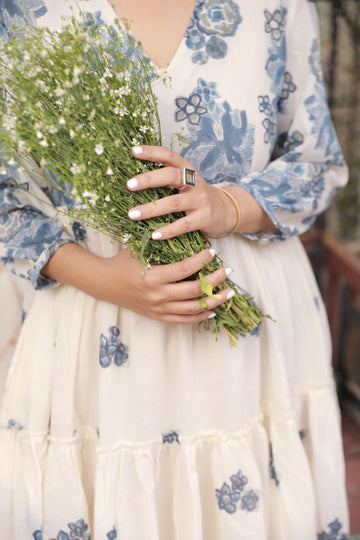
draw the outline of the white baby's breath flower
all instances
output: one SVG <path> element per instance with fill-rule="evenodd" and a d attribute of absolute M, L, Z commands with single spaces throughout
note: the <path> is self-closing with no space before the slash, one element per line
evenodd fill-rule
<path fill-rule="evenodd" d="M 104 146 L 103 148 L 102 144 L 96 144 L 95 149 L 95 153 L 100 156 L 101 155 L 102 155 L 104 151 Z"/>
<path fill-rule="evenodd" d="M 49 147 L 49 144 L 47 140 L 46 139 L 42 139 L 39 144 L 43 147 Z"/>
<path fill-rule="evenodd" d="M 95 206 L 96 202 L 98 199 L 98 195 L 95 193 L 90 192 L 88 191 L 84 191 L 82 195 L 82 197 L 88 199 L 89 203 L 91 206 Z"/>
<path fill-rule="evenodd" d="M 66 123 L 65 119 L 62 117 L 60 117 L 59 121 L 58 121 L 60 125 L 65 125 Z"/>
<path fill-rule="evenodd" d="M 69 135 L 72 140 L 76 135 L 76 132 L 74 130 L 70 130 Z"/>
<path fill-rule="evenodd" d="M 10 158 L 8 161 L 8 165 L 12 167 L 16 166 L 17 164 L 17 163 L 14 158 Z"/>
<path fill-rule="evenodd" d="M 48 54 L 46 50 L 47 49 L 42 49 L 39 54 L 41 58 L 46 58 L 47 54 Z"/>
<path fill-rule="evenodd" d="M 110 176 L 113 175 L 113 170 L 109 167 L 106 172 L 106 175 Z"/>
<path fill-rule="evenodd" d="M 104 202 L 110 202 L 110 200 L 111 200 L 109 195 L 107 195 L 104 200 L 106 201 Z"/>
<path fill-rule="evenodd" d="M 54 126 L 50 126 L 48 129 L 49 134 L 53 134 L 52 135 L 57 133 L 58 131 L 58 129 Z"/>
<path fill-rule="evenodd" d="M 3 166 L 1 167 L 0 168 L 0 175 L 7 175 L 7 171 L 5 167 Z"/>
<path fill-rule="evenodd" d="M 58 88 L 60 87 L 56 88 L 54 92 L 57 97 L 60 97 L 66 94 L 66 91 L 62 88 Z"/>
<path fill-rule="evenodd" d="M 80 174 L 85 171 L 83 170 L 85 169 L 84 165 L 80 164 L 80 165 L 73 162 L 71 167 L 70 168 L 71 173 L 74 175 Z"/>
<path fill-rule="evenodd" d="M 73 83 L 76 84 L 79 82 L 79 76 L 82 72 L 83 71 L 82 68 L 75 66 L 73 72 Z"/>
<path fill-rule="evenodd" d="M 6 131 L 10 131 L 14 129 L 16 125 L 16 116 L 4 115 L 2 121 L 2 126 Z"/>
<path fill-rule="evenodd" d="M 18 144 L 18 148 L 20 152 L 25 152 L 26 150 L 26 145 L 25 141 L 21 140 L 19 140 Z"/>
<path fill-rule="evenodd" d="M 42 139 L 43 137 L 43 133 L 40 131 L 38 131 L 36 132 L 36 136 L 38 139 Z"/>

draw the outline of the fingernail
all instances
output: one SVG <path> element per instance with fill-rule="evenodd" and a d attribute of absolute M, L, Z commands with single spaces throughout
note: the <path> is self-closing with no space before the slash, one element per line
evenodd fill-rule
<path fill-rule="evenodd" d="M 229 291 L 229 292 L 226 297 L 227 300 L 231 299 L 234 295 L 235 297 L 235 292 L 236 291 L 233 290 Z"/>
<path fill-rule="evenodd" d="M 133 178 L 127 181 L 127 187 L 131 189 L 137 188 L 138 187 L 138 183 L 137 179 Z"/>
<path fill-rule="evenodd" d="M 135 155 L 139 155 L 139 154 L 143 153 L 143 150 L 141 146 L 134 146 L 132 150 Z"/>
<path fill-rule="evenodd" d="M 229 267 L 226 267 L 225 270 L 226 276 L 229 276 L 233 271 L 233 269 Z"/>
<path fill-rule="evenodd" d="M 161 238 L 162 237 L 162 233 L 160 232 L 155 232 L 153 233 L 152 234 L 152 238 L 153 240 L 157 240 Z"/>
<path fill-rule="evenodd" d="M 215 257 L 216 252 L 212 247 L 210 250 L 209 248 L 210 253 L 213 259 L 214 255 Z"/>
<path fill-rule="evenodd" d="M 141 216 L 141 212 L 138 210 L 130 210 L 128 213 L 129 218 L 132 219 L 136 219 L 140 217 Z"/>
<path fill-rule="evenodd" d="M 208 319 L 212 319 L 212 318 L 216 317 L 216 313 L 214 312 L 213 312 L 208 315 Z"/>

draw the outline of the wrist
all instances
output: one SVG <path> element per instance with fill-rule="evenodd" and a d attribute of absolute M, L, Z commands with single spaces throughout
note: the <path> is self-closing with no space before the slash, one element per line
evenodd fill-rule
<path fill-rule="evenodd" d="M 230 228 L 222 234 L 216 235 L 208 235 L 208 238 L 213 239 L 224 238 L 229 236 L 233 234 L 238 229 L 241 219 L 241 213 L 238 201 L 229 191 L 223 188 L 216 186 L 214 186 L 219 192 L 223 194 L 227 200 L 226 202 L 226 209 L 229 210 L 224 213 L 227 220 L 231 225 L 232 222 L 231 228 Z M 231 209 L 229 208 L 231 204 Z"/>

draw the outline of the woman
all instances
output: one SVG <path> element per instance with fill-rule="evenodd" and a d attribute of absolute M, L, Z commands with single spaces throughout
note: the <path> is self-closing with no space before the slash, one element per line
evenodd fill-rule
<path fill-rule="evenodd" d="M 26 319 L 11 368 L 1 411 L 0 486 L 1 537 L 12 539 L 100 539 L 205 540 L 347 538 L 347 512 L 338 410 L 331 368 L 330 342 L 324 309 L 309 265 L 297 235 L 307 229 L 347 179 L 347 170 L 329 117 L 321 74 L 315 8 L 305 0 L 265 0 L 249 3 L 231 0 L 133 1 L 88 0 L 56 4 L 39 1 L 29 2 L 26 20 L 55 29 L 75 10 L 78 17 L 111 24 L 117 16 L 130 21 L 132 32 L 156 71 L 166 68 L 172 87 L 156 88 L 165 147 L 134 147 L 135 157 L 165 164 L 160 170 L 128 180 L 130 191 L 170 184 L 180 192 L 153 205 L 129 209 L 133 220 L 184 210 L 187 217 L 154 232 L 158 241 L 198 228 L 213 239 L 213 247 L 229 265 L 208 276 L 216 286 L 233 270 L 232 279 L 247 290 L 276 321 L 265 320 L 253 335 L 241 337 L 233 350 L 225 333 L 216 340 L 197 326 L 232 293 L 228 288 L 219 299 L 208 299 L 206 311 L 199 304 L 200 285 L 182 281 L 214 256 L 210 250 L 173 265 L 145 269 L 124 249 L 95 232 L 65 222 L 51 209 L 2 176 L 1 216 L 7 228 L 0 247 L 3 260 L 11 269 L 29 279 L 38 290 Z M 4 29 L 24 15 L 19 3 L 11 2 L 0 9 Z M 183 127 L 188 144 L 177 152 L 168 150 L 172 133 Z M 181 169 L 197 170 L 197 187 L 182 186 Z M 35 179 L 26 178 L 43 198 Z"/>

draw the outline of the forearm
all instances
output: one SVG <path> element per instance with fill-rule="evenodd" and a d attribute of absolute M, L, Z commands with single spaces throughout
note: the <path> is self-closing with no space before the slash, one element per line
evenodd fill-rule
<path fill-rule="evenodd" d="M 104 267 L 104 259 L 88 251 L 77 244 L 73 243 L 68 243 L 59 247 L 43 268 L 41 273 L 50 278 L 56 281 L 70 285 L 90 295 L 100 299 L 103 295 Z"/>

